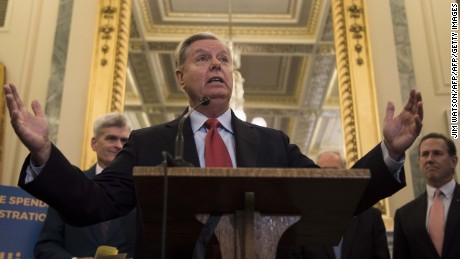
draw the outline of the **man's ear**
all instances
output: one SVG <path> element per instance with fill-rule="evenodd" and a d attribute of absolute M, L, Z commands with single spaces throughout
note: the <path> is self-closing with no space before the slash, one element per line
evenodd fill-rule
<path fill-rule="evenodd" d="M 454 170 L 458 162 L 458 158 L 457 155 L 455 155 L 451 157 L 454 167 Z"/>
<path fill-rule="evenodd" d="M 182 89 L 183 89 L 185 84 L 183 78 L 183 72 L 181 70 L 177 69 L 176 68 L 175 75 L 176 73 L 176 78 Z"/>
<path fill-rule="evenodd" d="M 97 141 L 95 137 L 92 137 L 91 142 L 91 146 L 93 151 L 96 151 L 96 147 Z"/>

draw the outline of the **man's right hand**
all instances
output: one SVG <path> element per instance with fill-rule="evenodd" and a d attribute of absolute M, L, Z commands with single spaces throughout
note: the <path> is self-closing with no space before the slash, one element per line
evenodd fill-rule
<path fill-rule="evenodd" d="M 12 84 L 7 84 L 3 86 L 8 109 L 11 119 L 11 123 L 17 135 L 23 144 L 28 148 L 31 153 L 32 159 L 36 166 L 42 166 L 48 161 L 51 150 L 51 143 L 49 139 L 49 128 L 47 120 L 40 104 L 37 100 L 34 100 L 31 105 L 34 114 L 28 112 L 17 92 L 16 86 Z"/>

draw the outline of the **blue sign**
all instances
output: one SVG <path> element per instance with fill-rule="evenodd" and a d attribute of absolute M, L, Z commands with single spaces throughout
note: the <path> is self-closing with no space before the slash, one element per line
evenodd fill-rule
<path fill-rule="evenodd" d="M 0 185 L 0 259 L 25 259 L 34 258 L 33 251 L 47 213 L 48 205 L 42 201 L 37 199 L 18 187 Z"/>

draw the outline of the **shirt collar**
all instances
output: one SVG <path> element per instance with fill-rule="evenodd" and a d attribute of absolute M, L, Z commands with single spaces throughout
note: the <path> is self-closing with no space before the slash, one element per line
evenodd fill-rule
<path fill-rule="evenodd" d="M 191 126 L 192 128 L 193 133 L 196 133 L 204 124 L 207 120 L 208 119 L 206 116 L 195 110 L 190 115 Z M 233 134 L 233 131 L 231 123 L 231 109 L 228 109 L 226 112 L 217 118 L 218 120 L 224 128 L 228 131 Z"/>
<path fill-rule="evenodd" d="M 103 169 L 98 163 L 96 164 L 95 175 L 97 175 L 103 171 Z"/>
<path fill-rule="evenodd" d="M 439 188 L 442 192 L 446 198 L 448 198 L 452 197 L 456 184 L 454 178 L 450 180 L 450 181 Z M 430 199 L 431 199 L 435 196 L 434 195 L 436 188 L 429 185 L 427 185 L 427 192 Z"/>

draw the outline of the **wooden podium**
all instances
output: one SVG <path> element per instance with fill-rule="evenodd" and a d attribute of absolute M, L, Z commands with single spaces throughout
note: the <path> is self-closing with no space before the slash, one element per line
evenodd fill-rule
<path fill-rule="evenodd" d="M 367 169 L 344 170 L 308 168 L 216 168 L 168 167 L 167 218 L 166 246 L 172 249 L 184 247 L 193 247 L 209 214 L 223 214 L 214 232 L 219 241 L 223 259 L 230 258 L 275 258 L 277 246 L 330 246 L 338 244 L 351 219 L 370 178 L 370 174 Z M 143 246 L 159 245 L 161 241 L 164 183 L 164 167 L 135 167 L 133 172 L 138 201 L 138 208 L 141 212 L 143 222 L 144 234 L 142 241 Z"/>

